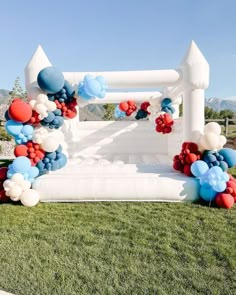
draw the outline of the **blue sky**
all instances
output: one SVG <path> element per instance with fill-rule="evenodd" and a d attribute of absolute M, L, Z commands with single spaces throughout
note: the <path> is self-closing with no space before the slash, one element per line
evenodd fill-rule
<path fill-rule="evenodd" d="M 236 95 L 236 0 L 230 0 L 100 0 L 68 0 L 64 1 L 54 0 L 0 0 L 0 35 L 1 39 L 0 70 L 0 88 L 11 89 L 16 77 L 20 75 L 22 86 L 24 82 L 24 68 L 39 44 L 42 46 L 53 65 L 64 71 L 95 71 L 163 69 L 177 68 L 193 38 L 210 65 L 210 85 L 206 93 L 207 97 L 215 96 L 223 98 Z"/>

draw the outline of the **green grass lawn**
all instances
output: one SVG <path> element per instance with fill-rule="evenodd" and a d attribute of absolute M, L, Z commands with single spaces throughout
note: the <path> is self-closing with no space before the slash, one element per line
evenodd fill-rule
<path fill-rule="evenodd" d="M 194 204 L 178 203 L 173 204 L 155 203 L 115 203 L 45 204 L 40 204 L 32 209 L 16 205 L 0 205 L 0 288 L 18 295 L 57 294 L 207 294 L 235 294 L 236 249 L 235 245 L 236 229 L 236 209 L 226 210 Z"/>
<path fill-rule="evenodd" d="M 27 208 L 20 205 L 5 204 L 0 206 L 0 289 L 19 295 L 44 295 L 64 294 L 68 295 L 99 294 L 199 294 L 235 294 L 236 284 L 236 207 L 230 210 L 219 209 L 199 204 L 175 203 L 107 203 L 50 204 L 42 203 L 33 208 Z M 0 166 L 4 166 L 10 162 L 1 161 Z M 229 172 L 235 175 L 235 168 Z"/>

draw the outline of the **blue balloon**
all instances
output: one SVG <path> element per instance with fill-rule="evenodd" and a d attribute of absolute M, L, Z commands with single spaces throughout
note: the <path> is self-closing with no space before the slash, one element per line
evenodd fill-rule
<path fill-rule="evenodd" d="M 66 80 L 65 79 L 64 86 L 64 87 L 66 91 L 69 96 L 73 96 L 75 93 L 74 89 L 70 83 Z"/>
<path fill-rule="evenodd" d="M 84 80 L 79 83 L 78 91 L 78 95 L 82 98 L 86 100 L 88 100 L 94 97 L 103 98 L 105 95 L 107 86 L 104 77 L 100 76 L 99 76 L 95 78 L 94 77 L 90 75 L 86 75 L 84 78 Z"/>
<path fill-rule="evenodd" d="M 21 132 L 25 135 L 28 136 L 32 135 L 34 131 L 34 128 L 30 125 L 24 125 Z"/>
<path fill-rule="evenodd" d="M 57 155 L 56 152 L 49 152 L 51 153 L 47 153 L 46 156 L 47 158 L 51 160 L 55 160 Z"/>
<path fill-rule="evenodd" d="M 55 118 L 55 114 L 52 112 L 48 112 L 48 116 L 43 119 L 44 121 L 44 122 L 48 123 L 52 122 Z"/>
<path fill-rule="evenodd" d="M 216 191 L 217 192 L 223 192 L 226 188 L 227 184 L 226 186 L 226 182 L 222 181 L 214 181 L 214 183 L 212 185 L 212 189 Z"/>
<path fill-rule="evenodd" d="M 39 170 L 35 165 L 33 168 L 32 166 L 28 172 L 30 178 L 36 178 L 39 174 Z"/>
<path fill-rule="evenodd" d="M 60 159 L 58 160 L 59 166 L 59 168 L 63 168 L 66 164 L 67 163 L 67 159 L 66 155 L 62 153 Z"/>
<path fill-rule="evenodd" d="M 198 160 L 194 162 L 191 166 L 191 170 L 192 174 L 196 177 L 200 177 L 206 173 L 209 169 L 207 164 L 203 161 L 202 160 Z"/>
<path fill-rule="evenodd" d="M 23 174 L 27 172 L 28 172 L 31 167 L 31 163 L 29 159 L 26 157 L 22 156 L 15 158 L 12 164 L 12 168 L 13 168 L 15 172 Z"/>
<path fill-rule="evenodd" d="M 16 172 L 13 168 L 11 163 L 8 167 L 7 176 L 7 178 L 11 178 Z"/>
<path fill-rule="evenodd" d="M 224 161 L 227 163 L 229 168 L 230 168 L 236 165 L 236 150 L 234 150 L 230 148 L 224 148 L 218 151 L 218 153 L 222 156 L 224 157 Z"/>
<path fill-rule="evenodd" d="M 169 98 L 164 98 L 161 102 L 161 106 L 164 107 L 170 107 L 172 103 L 172 100 Z"/>
<path fill-rule="evenodd" d="M 8 110 L 6 110 L 4 116 L 6 120 L 6 121 L 11 120 L 10 116 L 9 115 Z"/>
<path fill-rule="evenodd" d="M 63 87 L 65 82 L 64 77 L 61 71 L 54 67 L 46 67 L 39 72 L 37 79 L 38 84 L 40 88 L 44 91 L 49 94 L 54 94 L 60 91 Z"/>
<path fill-rule="evenodd" d="M 126 112 L 120 110 L 119 105 L 117 105 L 114 111 L 114 117 L 118 119 L 121 119 L 126 117 Z"/>
<path fill-rule="evenodd" d="M 14 137 L 20 134 L 23 127 L 23 124 L 15 121 L 13 120 L 8 120 L 5 125 L 5 128 L 8 134 L 14 136 Z"/>
<path fill-rule="evenodd" d="M 199 191 L 200 196 L 203 200 L 208 201 L 208 202 L 214 200 L 217 194 L 217 192 L 213 189 L 210 187 L 205 186 L 201 186 L 200 189 L 200 193 Z"/>

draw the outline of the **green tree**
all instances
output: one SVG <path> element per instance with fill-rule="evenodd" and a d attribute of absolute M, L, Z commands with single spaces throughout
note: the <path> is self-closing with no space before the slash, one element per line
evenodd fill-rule
<path fill-rule="evenodd" d="M 15 98 L 20 98 L 25 101 L 27 100 L 27 94 L 25 90 L 23 90 L 23 89 L 20 82 L 20 77 L 16 77 L 12 90 L 9 93 L 11 97 L 11 101 Z"/>
<path fill-rule="evenodd" d="M 114 116 L 115 105 L 113 104 L 107 104 L 103 105 L 103 106 L 105 110 L 105 112 L 102 119 L 105 120 L 110 121 L 108 120 L 113 120 L 115 119 Z"/>

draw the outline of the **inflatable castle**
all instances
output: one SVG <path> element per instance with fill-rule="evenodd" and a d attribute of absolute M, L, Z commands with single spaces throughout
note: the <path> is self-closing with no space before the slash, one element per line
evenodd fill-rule
<path fill-rule="evenodd" d="M 172 168 L 172 157 L 181 150 L 182 143 L 189 140 L 193 131 L 202 132 L 204 127 L 204 91 L 209 85 L 209 65 L 193 40 L 188 50 L 178 69 L 139 71 L 100 72 L 93 73 L 75 72 L 63 72 L 64 77 L 77 93 L 79 86 L 85 75 L 102 76 L 106 80 L 108 91 L 103 99 L 97 98 L 86 101 L 77 96 L 78 107 L 91 103 L 95 104 L 118 103 L 131 99 L 138 103 L 145 101 L 157 100 L 166 97 L 170 97 L 176 110 L 174 117 L 175 127 L 171 133 L 163 135 L 155 132 L 153 127 L 148 120 L 132 121 L 119 121 L 79 122 L 79 111 L 73 119 L 65 121 L 61 129 L 67 146 L 66 149 L 68 160 L 66 167 L 57 171 L 38 177 L 32 187 L 39 192 L 41 201 L 46 202 L 108 201 L 195 201 L 198 197 L 198 183 L 195 179 L 179 173 Z M 37 77 L 41 70 L 52 65 L 40 45 L 25 68 L 25 82 L 29 99 L 35 99 L 35 90 L 38 86 Z M 183 101 L 183 117 L 179 118 L 178 107 Z M 148 90 L 162 87 L 162 91 L 150 91 Z M 147 90 L 138 92 L 138 88 Z"/>
<path fill-rule="evenodd" d="M 178 69 L 137 71 L 91 72 L 62 72 L 52 65 L 40 45 L 25 68 L 25 78 L 28 102 L 15 97 L 6 113 L 6 130 L 15 140 L 16 145 L 14 151 L 15 158 L 9 166 L 0 168 L 0 201 L 19 201 L 26 206 L 33 206 L 40 202 L 122 201 L 162 201 L 166 202 L 197 201 L 199 197 L 208 202 L 214 201 L 220 207 L 231 208 L 236 200 L 236 180 L 226 171 L 236 165 L 236 151 L 223 147 L 227 140 L 221 133 L 221 127 L 215 122 L 204 124 L 204 92 L 209 83 L 209 65 L 193 40 Z M 115 104 L 114 121 L 80 121 L 78 109 L 89 104 Z M 179 116 L 180 104 L 183 108 L 183 117 Z M 123 120 L 126 116 L 133 117 L 133 120 Z"/>

